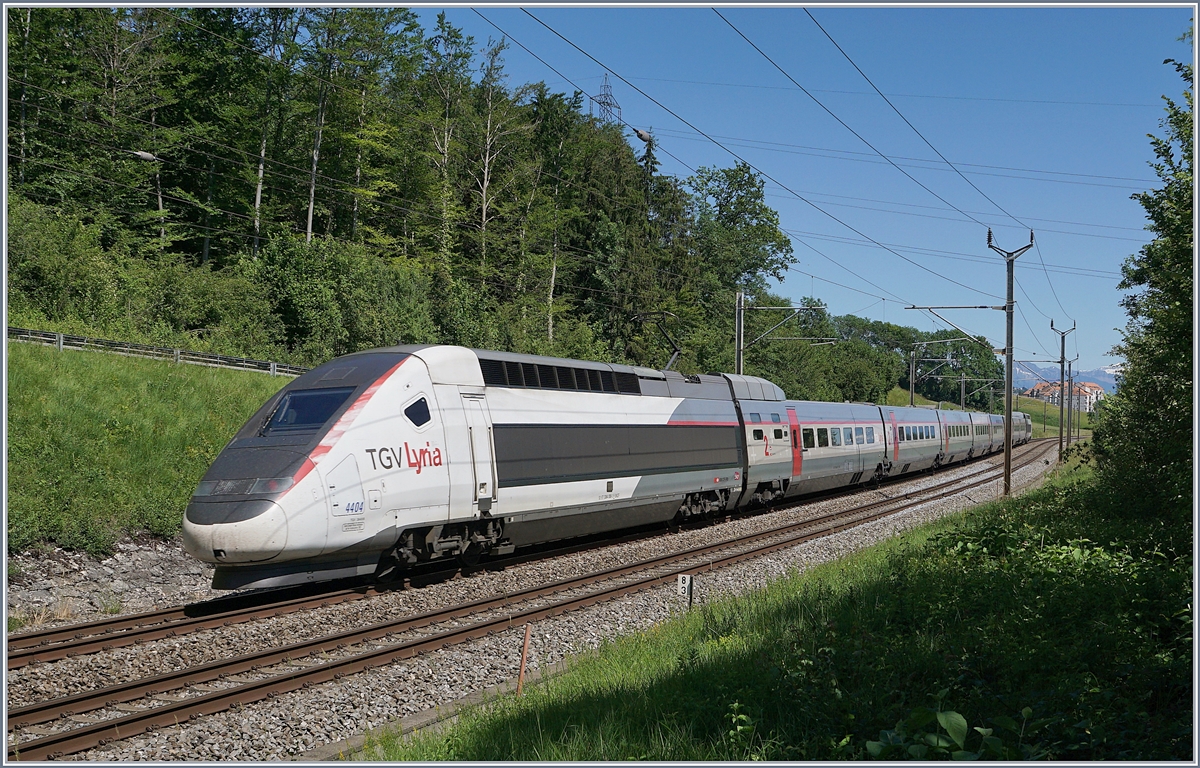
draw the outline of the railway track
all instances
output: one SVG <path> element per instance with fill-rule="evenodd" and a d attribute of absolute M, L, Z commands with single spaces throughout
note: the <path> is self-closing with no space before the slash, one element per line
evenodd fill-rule
<path fill-rule="evenodd" d="M 8 638 L 7 669 L 18 669 L 32 663 L 47 662 L 175 637 L 206 629 L 210 629 L 373 597 L 393 589 L 450 578 L 458 574 L 500 569 L 536 559 L 551 558 L 589 549 L 634 541 L 660 534 L 661 528 L 635 533 L 618 538 L 600 537 L 567 546 L 542 547 L 516 555 L 493 559 L 469 569 L 437 565 L 414 572 L 402 582 L 391 585 L 364 584 L 361 579 L 260 591 L 219 598 L 198 603 L 20 634 Z M 806 496 L 803 503 L 860 493 L 862 486 Z M 912 481 L 913 476 L 884 481 L 880 488 Z M 1003 454 L 995 454 L 982 460 L 994 459 Z"/>
<path fill-rule="evenodd" d="M 8 710 L 9 728 L 37 738 L 19 743 L 10 729 L 8 759 L 42 759 L 53 758 L 283 694 L 545 618 L 611 600 L 669 582 L 681 574 L 721 568 L 834 533 L 991 482 L 998 478 L 1000 469 L 990 465 L 964 476 L 890 498 L 878 499 L 844 511 L 827 514 L 732 539 L 515 592 L 296 643 Z M 1041 459 L 1055 443 L 1049 441 L 1024 447 L 1016 465 L 1019 469 Z M 255 609 L 273 612 L 275 607 Z"/>

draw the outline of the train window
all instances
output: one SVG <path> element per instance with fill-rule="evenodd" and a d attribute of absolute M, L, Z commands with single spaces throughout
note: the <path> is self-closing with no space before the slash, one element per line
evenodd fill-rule
<path fill-rule="evenodd" d="M 897 431 L 898 433 L 898 442 L 903 442 L 906 440 L 905 435 L 905 427 L 899 427 Z"/>
<path fill-rule="evenodd" d="M 504 371 L 504 365 L 502 361 L 492 360 L 480 359 L 480 365 L 483 378 L 486 385 L 499 386 L 505 386 L 507 383 Z"/>
<path fill-rule="evenodd" d="M 774 429 L 773 434 L 776 439 L 781 439 L 785 436 L 782 429 Z"/>
<path fill-rule="evenodd" d="M 863 427 L 855 427 L 855 442 L 860 445 L 865 443 L 864 432 Z"/>
<path fill-rule="evenodd" d="M 603 391 L 604 388 L 601 382 L 601 372 L 597 370 L 589 370 L 588 373 L 591 384 L 591 390 L 598 392 Z"/>
<path fill-rule="evenodd" d="M 869 444 L 873 444 L 875 441 L 874 431 L 873 427 L 866 427 L 866 442 Z"/>
<path fill-rule="evenodd" d="M 541 386 L 545 388 L 559 388 L 556 372 L 553 366 L 539 364 L 537 365 Z"/>
<path fill-rule="evenodd" d="M 771 413 L 771 421 L 774 423 L 781 423 L 781 416 L 776 413 Z"/>
<path fill-rule="evenodd" d="M 752 435 L 753 433 L 753 439 L 760 440 L 764 439 L 764 434 L 763 430 L 759 429 L 754 429 Z"/>
<path fill-rule="evenodd" d="M 799 435 L 794 429 L 791 436 L 792 440 L 792 447 L 795 449 L 799 447 L 798 442 Z"/>
<path fill-rule="evenodd" d="M 849 446 L 854 444 L 853 432 L 851 428 L 847 427 L 843 429 L 844 441 L 845 445 Z"/>
<path fill-rule="evenodd" d="M 420 427 L 429 422 L 431 418 L 429 408 L 426 400 L 423 396 L 404 409 L 405 416 L 416 426 Z"/>
<path fill-rule="evenodd" d="M 748 416 L 749 420 L 753 423 L 760 423 L 761 419 L 760 414 L 756 413 L 749 413 Z"/>
<path fill-rule="evenodd" d="M 572 390 L 576 389 L 575 373 L 573 368 L 558 366 L 556 370 L 559 386 L 559 388 Z"/>
<path fill-rule="evenodd" d="M 815 447 L 815 443 L 813 429 L 809 428 L 804 428 L 802 431 L 804 448 L 809 449 Z"/>
<path fill-rule="evenodd" d="M 937 439 L 937 427 L 935 426 L 931 426 L 930 429 L 931 435 L 931 439 Z"/>
<path fill-rule="evenodd" d="M 841 428 L 832 428 L 830 431 L 831 444 L 836 447 L 841 445 Z"/>
<path fill-rule="evenodd" d="M 354 391 L 354 387 L 331 388 L 289 391 L 281 400 L 262 432 L 265 437 L 273 434 L 313 430 L 325 424 Z"/>
<path fill-rule="evenodd" d="M 504 365 L 507 376 L 508 385 L 517 387 L 524 386 L 524 380 L 521 372 L 521 368 L 520 364 L 515 362 L 505 361 Z"/>
<path fill-rule="evenodd" d="M 827 428 L 817 428 L 817 435 L 818 447 L 829 447 L 828 431 Z"/>
<path fill-rule="evenodd" d="M 520 363 L 524 379 L 524 385 L 528 387 L 540 387 L 538 376 L 537 365 L 530 363 Z"/>
<path fill-rule="evenodd" d="M 606 392 L 618 392 L 613 373 L 610 371 L 601 371 L 601 378 L 603 386 L 603 390 Z"/>
<path fill-rule="evenodd" d="M 636 374 L 624 372 L 617 372 L 615 376 L 617 388 L 619 392 L 631 394 L 640 394 L 640 383 Z"/>

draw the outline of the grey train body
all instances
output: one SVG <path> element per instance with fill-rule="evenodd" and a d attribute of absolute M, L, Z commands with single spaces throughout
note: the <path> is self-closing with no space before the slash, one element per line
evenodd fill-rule
<path fill-rule="evenodd" d="M 366 351 L 334 359 L 290 382 L 248 421 L 219 455 L 198 486 L 184 515 L 183 544 L 192 557 L 216 564 L 214 588 L 264 587 L 397 572 L 412 564 L 456 556 L 469 563 L 485 553 L 505 554 L 521 546 L 730 510 L 937 467 L 1003 449 L 1003 419 L 994 415 L 860 404 L 789 401 L 778 387 L 764 379 L 726 374 L 690 376 L 671 371 L 443 346 L 406 346 Z M 1030 439 L 1029 417 L 1014 418 L 1014 445 Z"/>

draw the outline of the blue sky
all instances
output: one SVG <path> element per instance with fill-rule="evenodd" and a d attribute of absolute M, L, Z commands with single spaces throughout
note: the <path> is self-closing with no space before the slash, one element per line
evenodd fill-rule
<path fill-rule="evenodd" d="M 767 182 L 768 199 L 793 241 L 798 262 L 777 290 L 794 300 L 815 294 L 836 314 L 853 314 L 931 329 L 946 326 L 904 306 L 1002 304 L 1005 286 L 1004 260 L 986 247 L 986 227 L 992 227 L 998 245 L 1012 251 L 1028 243 L 1031 226 L 1038 244 L 1018 259 L 1015 340 L 1018 359 L 1058 359 L 1058 338 L 1048 327 L 1079 326 L 1068 339 L 1067 358 L 1079 355 L 1078 371 L 1118 362 L 1108 354 L 1125 322 L 1117 287 L 1121 263 L 1149 239 L 1141 206 L 1129 195 L 1156 185 L 1147 133 L 1160 133 L 1164 93 L 1180 101 L 1184 83 L 1164 59 L 1192 60 L 1192 47 L 1177 40 L 1190 24 L 1192 8 L 812 8 L 812 16 L 938 152 L 955 165 L 978 191 L 949 167 L 870 86 L 801 8 L 723 8 L 722 14 L 861 139 L 792 83 L 709 8 L 574 8 L 532 8 L 539 19 L 700 130 L 710 135 L 779 183 Z M 663 172 L 688 177 L 691 167 L 733 165 L 735 158 L 616 77 L 609 80 L 625 121 L 657 135 Z M 598 94 L 605 70 L 518 8 L 481 8 L 484 15 L 591 95 Z M 511 85 L 542 80 L 568 94 L 574 87 L 514 43 L 505 56 Z M 943 312 L 952 321 L 1003 346 L 1004 313 L 988 310 Z M 469 8 L 446 8 L 447 17 L 482 44 L 501 34 Z M 418 12 L 429 30 L 440 8 L 420 8 Z M 875 150 L 913 176 L 908 178 Z"/>

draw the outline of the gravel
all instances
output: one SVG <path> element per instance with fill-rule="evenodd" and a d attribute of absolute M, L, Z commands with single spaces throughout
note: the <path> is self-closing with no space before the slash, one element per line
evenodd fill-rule
<path fill-rule="evenodd" d="M 981 462 L 854 496 L 830 499 L 720 524 L 564 556 L 327 607 L 44 664 L 32 665 L 7 673 L 9 707 L 203 663 L 207 661 L 415 614 L 467 600 L 500 594 L 735 537 L 857 505 L 865 494 L 899 495 L 981 469 Z M 307 751 L 381 727 L 402 717 L 448 703 L 517 676 L 524 625 L 513 629 L 303 690 L 114 743 L 69 757 L 86 760 L 270 760 L 302 758 Z M 14 557 L 23 574 L 12 580 L 7 597 L 10 613 L 42 611 L 42 622 L 54 623 L 54 606 L 71 605 L 70 621 L 82 621 L 114 611 L 132 612 L 219 595 L 206 587 L 212 571 L 186 557 L 176 542 L 122 542 L 115 556 L 99 563 L 79 554 L 56 552 L 49 558 Z M 696 577 L 695 598 L 699 603 L 756 589 L 792 571 L 836 559 L 911 528 L 1000 495 L 1000 480 L 953 497 L 933 502 L 850 530 Z M 606 639 L 652 627 L 682 609 L 673 584 L 535 623 L 528 666 L 538 669 L 599 645 Z M 1039 462 L 1013 474 L 1016 489 L 1039 483 L 1048 466 Z M 88 714 L 107 718 L 127 714 L 114 709 Z M 393 636 L 392 640 L 430 632 L 420 630 Z M 21 741 L 38 737 L 35 729 L 20 734 Z"/>

